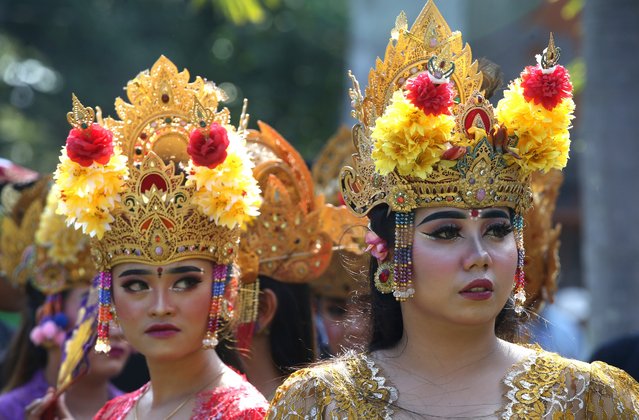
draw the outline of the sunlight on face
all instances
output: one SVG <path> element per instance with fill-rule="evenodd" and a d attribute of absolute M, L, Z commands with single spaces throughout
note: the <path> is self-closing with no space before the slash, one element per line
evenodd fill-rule
<path fill-rule="evenodd" d="M 213 264 L 209 261 L 201 259 L 190 259 L 160 266 L 138 263 L 121 264 L 113 268 L 113 299 L 118 319 L 126 338 L 134 347 L 148 358 L 175 359 L 200 349 L 206 329 L 211 298 L 211 291 Z"/>
<path fill-rule="evenodd" d="M 416 210 L 413 252 L 415 298 L 407 301 L 407 312 L 414 316 L 462 325 L 492 323 L 505 304 L 512 290 L 517 259 L 517 252 L 508 208 L 490 208 L 471 211 L 444 207 L 440 208 L 423 208 Z"/>

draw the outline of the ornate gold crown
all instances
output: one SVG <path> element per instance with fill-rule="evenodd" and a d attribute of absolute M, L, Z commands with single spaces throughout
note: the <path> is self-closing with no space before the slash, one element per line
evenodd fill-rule
<path fill-rule="evenodd" d="M 403 12 L 398 17 L 383 60 L 378 58 L 375 69 L 370 70 L 368 86 L 363 97 L 356 79 L 351 75 L 354 85 L 350 92 L 354 109 L 353 116 L 360 121 L 353 129 L 353 140 L 355 144 L 354 168 L 347 167 L 342 171 L 340 182 L 346 204 L 357 214 L 364 215 L 377 204 L 386 203 L 395 211 L 406 212 L 419 207 L 447 206 L 465 208 L 479 208 L 493 206 L 506 206 L 521 212 L 530 205 L 529 174 L 538 169 L 562 168 L 566 163 L 569 142 L 568 131 L 574 105 L 567 91 L 570 84 L 564 69 L 556 65 L 560 53 L 551 40 L 538 67 L 528 68 L 522 78 L 512 84 L 495 112 L 481 92 L 482 75 L 468 45 L 463 45 L 460 32 L 452 32 L 433 2 L 429 0 L 409 31 L 406 17 Z M 555 78 L 557 89 L 552 101 L 547 101 L 535 90 L 534 81 L 546 77 Z"/>
<path fill-rule="evenodd" d="M 73 126 L 55 176 L 61 199 L 59 210 L 67 219 L 92 237 L 94 259 L 101 272 L 124 262 L 141 262 L 149 264 L 169 263 L 190 258 L 203 258 L 227 265 L 235 259 L 241 226 L 258 213 L 260 199 L 259 190 L 251 172 L 252 166 L 245 144 L 247 116 L 243 111 L 238 130 L 230 125 L 230 114 L 227 108 L 216 110 L 224 95 L 215 85 L 199 77 L 190 83 L 188 70 L 179 72 L 173 63 L 162 55 L 149 71 L 142 72 L 127 84 L 128 103 L 118 97 L 115 106 L 120 120 L 98 117 L 98 124 L 93 123 L 94 111 L 84 107 L 74 98 L 74 107 L 68 118 Z M 109 132 L 113 137 L 112 145 L 108 140 Z"/>
<path fill-rule="evenodd" d="M 537 173 L 532 175 L 531 180 L 533 196 L 533 205 L 525 214 L 526 225 L 524 229 L 524 241 L 526 245 L 525 272 L 526 284 L 527 306 L 537 310 L 545 299 L 552 303 L 553 296 L 557 288 L 556 281 L 560 267 L 559 252 L 561 226 L 552 222 L 560 187 L 563 181 L 562 172 L 554 170 L 545 174 Z"/>
<path fill-rule="evenodd" d="M 25 286 L 31 275 L 24 260 L 25 251 L 32 246 L 39 223 L 47 190 L 49 178 L 41 178 L 30 185 L 18 190 L 11 184 L 4 186 L 2 193 L 2 208 L 3 212 L 2 223 L 2 230 L 0 234 L 0 268 L 2 275 L 9 279 L 15 286 Z"/>
<path fill-rule="evenodd" d="M 31 279 L 33 285 L 47 295 L 53 294 L 78 285 L 90 285 L 93 278 L 96 274 L 95 267 L 91 259 L 91 254 L 88 237 L 72 227 L 66 225 L 64 218 L 56 213 L 58 193 L 52 188 L 48 194 L 45 208 L 39 221 L 39 225 L 35 235 L 32 259 L 33 273 Z"/>
<path fill-rule="evenodd" d="M 48 295 L 70 288 L 79 283 L 90 284 L 96 271 L 91 260 L 88 239 L 80 232 L 66 225 L 63 218 L 55 213 L 57 204 L 55 191 L 49 189 L 51 179 L 47 175 L 19 193 L 10 186 L 6 186 L 4 191 L 9 202 L 3 202 L 4 211 L 9 210 L 2 222 L 3 226 L 0 240 L 2 248 L 0 263 L 3 271 L 9 274 L 9 279 L 17 285 L 24 286 L 28 280 L 35 288 Z M 16 197 L 11 205 L 9 196 Z M 9 189 L 15 193 L 8 193 Z"/>
<path fill-rule="evenodd" d="M 341 168 L 349 163 L 355 151 L 351 137 L 351 131 L 347 128 L 342 126 L 327 142 L 318 156 L 312 168 L 312 175 L 316 190 L 323 194 L 328 202 L 336 207 L 326 211 L 322 218 L 331 222 L 326 225 L 332 227 L 329 232 L 333 245 L 333 252 L 330 263 L 322 275 L 311 282 L 312 290 L 318 295 L 335 298 L 347 299 L 355 289 L 363 292 L 368 285 L 368 281 L 358 284 L 362 267 L 368 267 L 368 255 L 365 251 L 366 245 L 364 241 L 364 237 L 367 230 L 366 219 L 354 216 L 343 204 L 338 179 Z"/>
<path fill-rule="evenodd" d="M 250 130 L 247 139 L 247 144 L 255 164 L 254 174 L 263 192 L 263 202 L 259 216 L 243 234 L 241 242 L 241 268 L 243 283 L 253 282 L 259 273 L 283 282 L 302 283 L 318 277 L 327 267 L 331 257 L 332 243 L 329 231 L 333 228 L 330 221 L 323 217 L 327 209 L 321 196 L 315 196 L 311 175 L 302 157 L 278 132 L 263 122 L 258 122 L 260 131 Z"/>

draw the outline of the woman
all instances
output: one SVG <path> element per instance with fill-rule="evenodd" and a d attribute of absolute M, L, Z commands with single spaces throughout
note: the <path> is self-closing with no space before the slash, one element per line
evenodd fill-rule
<path fill-rule="evenodd" d="M 524 312 L 524 281 L 523 214 L 530 201 L 529 175 L 536 170 L 560 169 L 566 164 L 569 140 L 568 129 L 574 105 L 570 96 L 571 84 L 564 68 L 557 65 L 558 51 L 551 42 L 536 66 L 527 68 L 520 79 L 512 83 L 494 113 L 480 91 L 481 76 L 458 32 L 452 33 L 432 2 L 428 2 L 410 31 L 402 14 L 398 20 L 385 56 L 371 72 L 366 97 L 362 97 L 357 86 L 350 92 L 360 124 L 355 127 L 355 169 L 345 167 L 340 180 L 346 203 L 358 214 L 368 214 L 372 231 L 376 233 L 373 269 L 372 337 L 368 353 L 347 355 L 333 362 L 293 374 L 276 393 L 269 414 L 270 418 L 298 417 L 313 418 L 587 418 L 633 418 L 639 410 L 639 385 L 622 371 L 601 363 L 586 364 L 549 353 L 538 347 L 514 344 L 518 337 L 516 317 Z"/>
<path fill-rule="evenodd" d="M 0 417 L 15 419 L 24 418 L 25 412 L 32 401 L 44 396 L 49 388 L 57 383 L 64 352 L 65 339 L 76 323 L 77 314 L 87 294 L 95 272 L 88 253 L 88 242 L 82 233 L 66 226 L 62 217 L 55 214 L 57 203 L 53 191 L 47 194 L 50 178 L 43 178 L 24 190 L 11 208 L 7 208 L 2 231 L 2 261 L 3 269 L 19 288 L 26 291 L 28 306 L 23 310 L 20 328 L 12 343 L 4 368 L 8 381 L 0 400 Z M 68 389 L 67 398 L 69 409 L 75 418 L 92 418 L 96 411 L 110 399 L 123 393 L 108 382 L 120 373 L 130 353 L 130 346 L 122 340 L 121 334 L 116 334 L 114 345 L 109 355 L 89 354 L 89 371 Z"/>
<path fill-rule="evenodd" d="M 241 265 L 243 290 L 248 294 L 253 291 L 253 300 L 247 299 L 247 304 L 253 303 L 253 307 L 240 311 L 247 315 L 239 328 L 238 343 L 242 349 L 242 363 L 248 379 L 268 399 L 272 398 L 276 389 L 291 372 L 317 361 L 316 344 L 309 282 L 321 275 L 328 266 L 333 246 L 330 230 L 334 224 L 330 218 L 337 209 L 323 203 L 321 197 L 315 197 L 310 172 L 301 156 L 278 132 L 263 122 L 258 122 L 260 130 L 250 130 L 246 143 L 255 161 L 254 175 L 263 190 L 263 201 L 259 217 L 248 228 L 241 239 Z"/>
<path fill-rule="evenodd" d="M 109 322 L 112 318 L 122 327 L 125 337 L 147 360 L 151 381 L 138 390 L 110 401 L 96 415 L 96 419 L 153 418 L 263 418 L 266 407 L 266 401 L 242 376 L 226 365 L 214 350 L 232 324 L 237 282 L 234 264 L 241 227 L 257 214 L 260 202 L 259 189 L 252 175 L 244 138 L 247 119 L 243 114 L 239 131 L 230 125 L 229 110 L 216 108 L 224 93 L 199 77 L 190 83 L 188 71 L 179 72 L 173 63 L 161 56 L 150 70 L 141 73 L 127 85 L 128 103 L 121 99 L 116 100 L 116 109 L 121 120 L 99 118 L 96 124 L 93 109 L 83 107 L 75 97 L 69 120 L 73 126 L 55 176 L 62 203 L 58 210 L 90 236 L 94 260 L 99 270 L 100 286 L 96 352 L 109 351 Z"/>

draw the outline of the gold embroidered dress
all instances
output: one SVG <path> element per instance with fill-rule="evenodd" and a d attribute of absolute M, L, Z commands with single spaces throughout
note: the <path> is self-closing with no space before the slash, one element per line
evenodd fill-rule
<path fill-rule="evenodd" d="M 601 362 L 588 363 L 567 359 L 536 347 L 533 353 L 514 365 L 503 379 L 503 403 L 501 408 L 495 412 L 494 419 L 639 419 L 639 384 L 627 374 L 621 370 Z M 297 371 L 277 391 L 267 415 L 267 419 L 392 419 L 401 416 L 402 408 L 397 405 L 398 391 L 384 376 L 371 357 L 366 354 L 351 354 L 322 365 Z M 429 418 L 426 414 L 421 416 L 410 413 L 412 417 Z"/>

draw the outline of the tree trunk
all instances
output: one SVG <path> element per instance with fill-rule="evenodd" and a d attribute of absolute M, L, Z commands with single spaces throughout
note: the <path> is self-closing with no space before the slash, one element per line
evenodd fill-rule
<path fill-rule="evenodd" d="M 639 166 L 639 142 L 636 125 L 639 121 L 639 106 L 634 102 L 639 96 L 639 11 L 639 3 L 635 0 L 587 0 L 583 14 L 584 54 L 587 70 L 587 80 L 581 110 L 582 119 L 578 122 L 582 144 L 581 176 L 583 203 L 583 239 L 582 250 L 585 282 L 592 294 L 592 309 L 589 327 L 592 343 L 596 346 L 607 340 L 632 332 L 639 332 L 639 311 L 637 307 L 639 298 L 639 188 L 637 181 Z"/>

